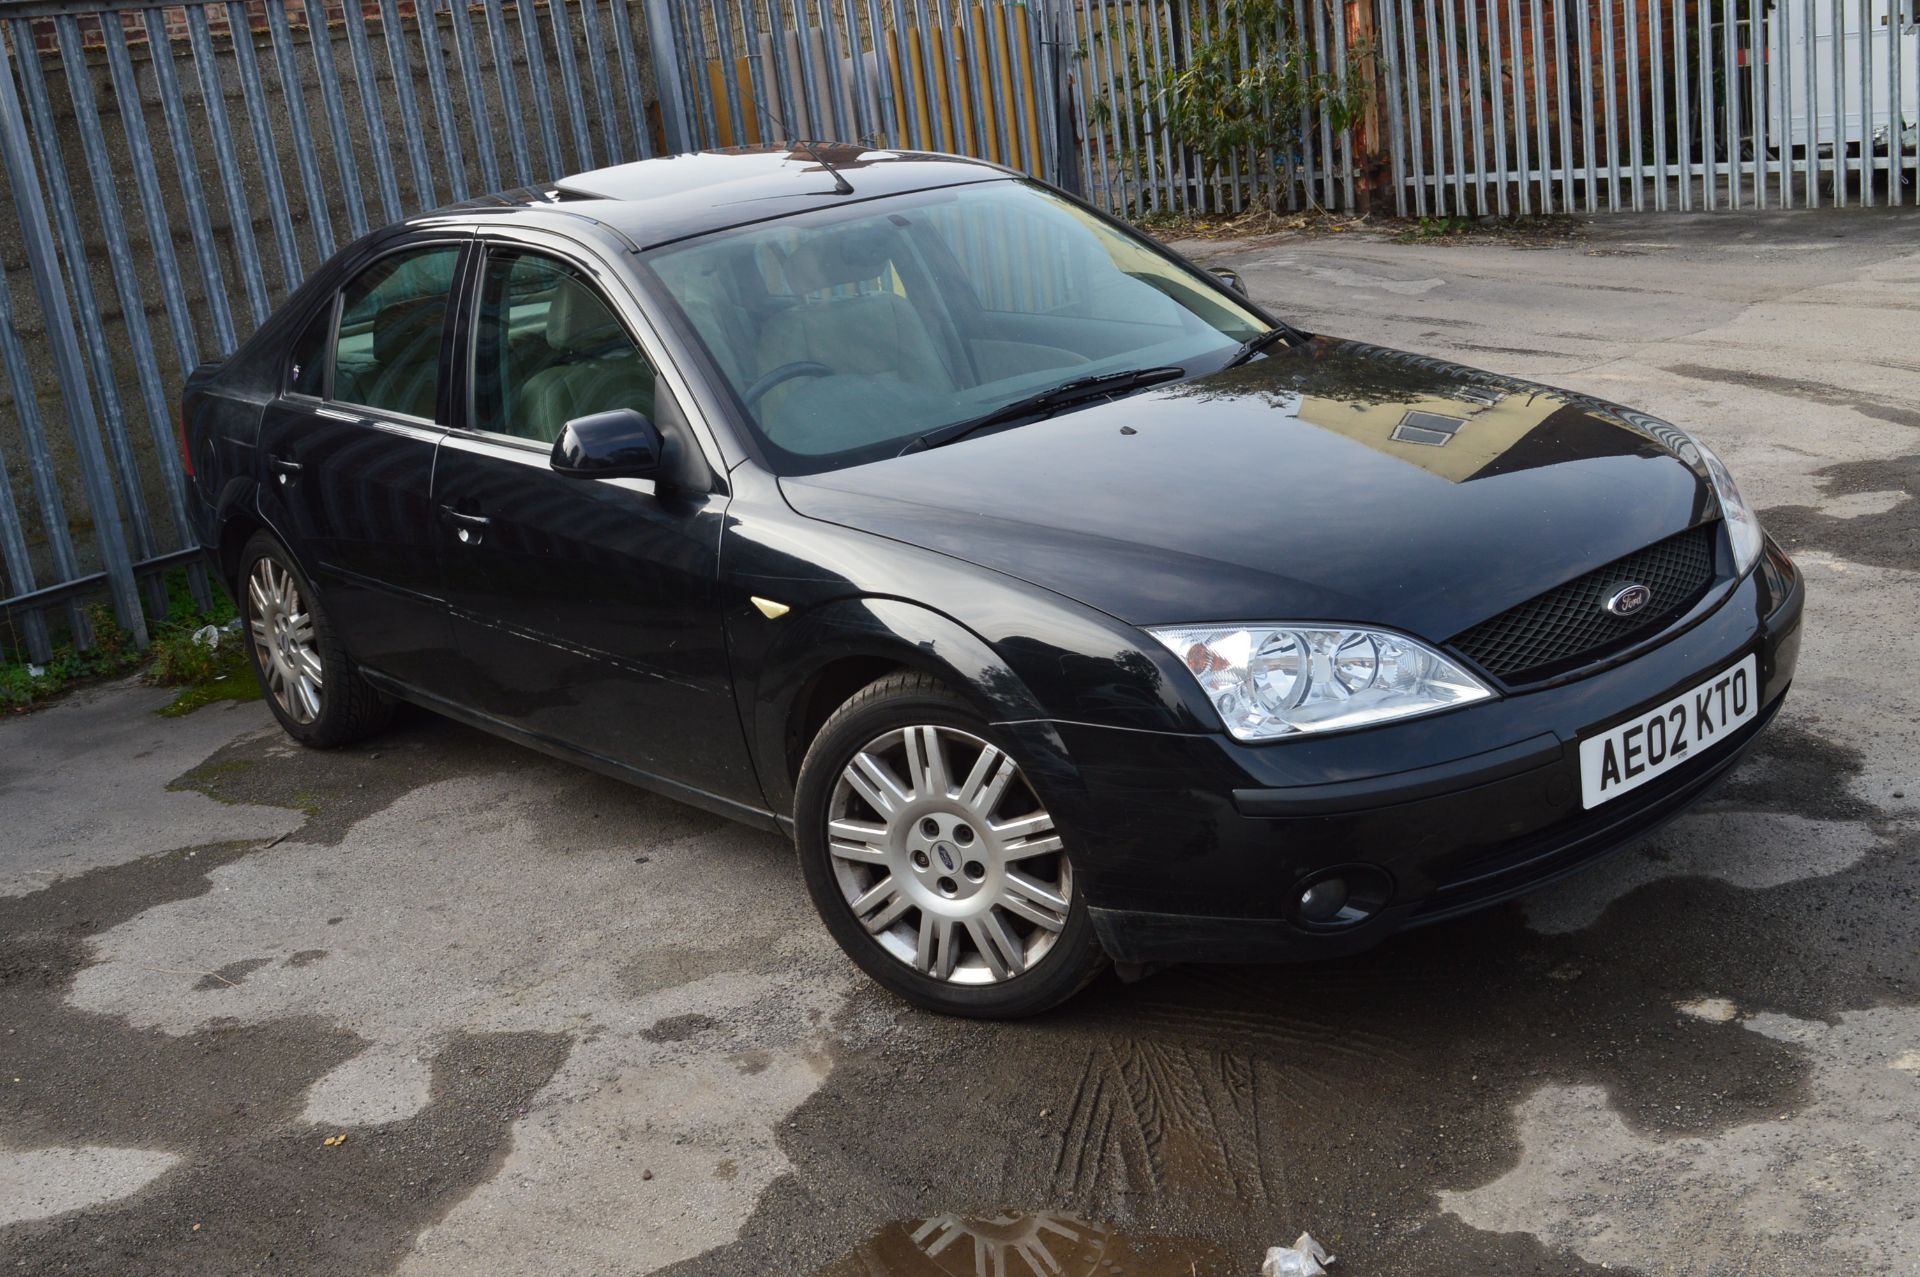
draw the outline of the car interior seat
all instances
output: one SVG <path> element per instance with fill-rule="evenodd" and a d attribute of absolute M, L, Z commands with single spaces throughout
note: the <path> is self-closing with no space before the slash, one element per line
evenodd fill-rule
<path fill-rule="evenodd" d="M 952 394 L 957 387 L 927 322 L 913 303 L 885 283 L 894 260 L 907 254 L 894 228 L 861 226 L 811 235 L 782 256 L 781 271 L 799 303 L 768 314 L 760 331 L 756 360 L 761 374 L 794 362 L 821 363 L 838 376 L 897 382 L 939 394 Z M 796 413 L 812 417 L 823 405 L 820 396 L 807 394 L 806 379 L 797 379 L 770 390 L 758 407 L 762 428 L 778 440 L 783 423 L 797 427 Z M 852 291 L 863 284 L 874 286 L 866 291 Z"/>
<path fill-rule="evenodd" d="M 550 352 L 547 364 L 528 378 L 518 393 L 512 422 L 513 433 L 547 442 L 555 440 L 567 421 L 589 414 L 629 407 L 651 417 L 654 408 L 655 374 L 613 312 L 590 287 L 569 277 L 557 279 L 546 316 L 545 335 Z"/>
<path fill-rule="evenodd" d="M 400 301 L 381 309 L 371 327 L 371 364 L 356 370 L 341 365 L 336 371 L 336 380 L 347 384 L 335 386 L 335 398 L 431 420 L 436 416 L 438 367 L 448 299 L 441 294 Z"/>

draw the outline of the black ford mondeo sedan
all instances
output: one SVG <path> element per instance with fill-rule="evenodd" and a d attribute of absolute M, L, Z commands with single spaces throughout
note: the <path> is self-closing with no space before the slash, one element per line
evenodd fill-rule
<path fill-rule="evenodd" d="M 1060 193 L 993 166 L 949 157 L 812 145 L 650 160 L 449 208 L 373 234 L 324 265 L 236 354 L 190 378 L 182 413 L 204 544 L 237 593 L 274 714 L 296 740 L 321 748 L 364 738 L 401 699 L 795 839 L 809 890 L 834 937 L 870 976 L 927 1008 L 982 1017 L 1034 1013 L 1076 992 L 1106 963 L 1331 956 L 1520 893 L 1647 832 L 1726 773 L 1781 704 L 1797 655 L 1802 583 L 1705 443 L 1648 415 L 1558 390 L 1289 327 L 1218 279 Z"/>

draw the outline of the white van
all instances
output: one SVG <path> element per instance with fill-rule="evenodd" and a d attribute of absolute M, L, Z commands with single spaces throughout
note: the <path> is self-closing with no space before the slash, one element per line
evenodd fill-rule
<path fill-rule="evenodd" d="M 1920 0 L 1774 0 L 1769 15 L 1769 142 L 1801 152 L 1812 141 L 1818 154 L 1831 154 L 1835 132 L 1835 40 L 1839 40 L 1840 130 L 1846 153 L 1857 154 L 1870 128 L 1869 154 L 1887 154 L 1896 135 L 1910 154 L 1916 146 L 1916 122 L 1920 120 Z M 1810 56 L 1813 99 L 1807 102 Z"/>

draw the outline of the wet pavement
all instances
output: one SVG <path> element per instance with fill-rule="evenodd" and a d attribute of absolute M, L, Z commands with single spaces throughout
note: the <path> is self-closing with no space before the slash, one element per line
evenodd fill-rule
<path fill-rule="evenodd" d="M 1218 1248 L 1198 1237 L 1136 1237 L 1064 1213 L 1046 1211 L 969 1217 L 952 1215 L 896 1222 L 883 1226 L 848 1255 L 821 1270 L 818 1277 L 967 1277 L 1038 1274 L 1054 1277 L 1206 1277 L 1230 1271 Z"/>
<path fill-rule="evenodd" d="M 860 981 L 816 924 L 785 844 L 416 712 L 364 747 L 320 755 L 290 746 L 259 705 L 217 704 L 175 721 L 151 713 L 165 697 L 133 685 L 104 686 L 0 727 L 0 1268 L 18 1272 L 609 1273 L 697 1275 L 1254 1277 L 1262 1251 L 1311 1229 L 1353 1274 L 1685 1273 L 1910 1272 L 1920 1254 L 1920 638 L 1920 255 L 1914 215 L 1625 218 L 1557 247 L 1397 245 L 1365 236 L 1208 247 L 1261 297 L 1308 327 L 1438 354 L 1619 399 L 1703 431 L 1806 572 L 1811 596 L 1798 682 L 1777 725 L 1710 803 L 1610 861 L 1534 897 L 1330 965 L 1170 969 L 1132 986 L 1107 978 L 1055 1015 L 1012 1026 L 945 1021 L 908 1009 Z"/>

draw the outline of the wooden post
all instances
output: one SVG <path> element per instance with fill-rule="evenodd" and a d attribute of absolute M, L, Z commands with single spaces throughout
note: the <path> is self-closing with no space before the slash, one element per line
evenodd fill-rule
<path fill-rule="evenodd" d="M 1363 80 L 1369 89 L 1364 110 L 1355 125 L 1356 201 L 1359 206 L 1355 211 L 1367 215 L 1375 202 L 1390 203 L 1390 164 L 1382 145 L 1380 105 L 1385 93 L 1376 41 L 1373 0 L 1343 0 L 1341 19 L 1346 23 L 1348 49 L 1366 49 L 1366 55 L 1361 63 Z"/>

